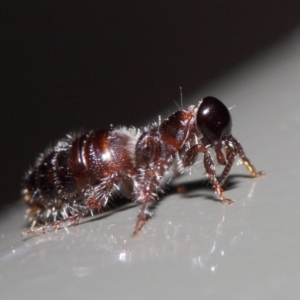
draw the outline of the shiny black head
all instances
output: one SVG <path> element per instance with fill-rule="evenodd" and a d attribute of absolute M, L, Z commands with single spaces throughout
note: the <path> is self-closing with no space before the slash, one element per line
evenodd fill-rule
<path fill-rule="evenodd" d="M 231 135 L 231 131 L 232 125 L 231 116 L 226 106 L 219 100 L 213 97 L 209 96 L 204 98 L 201 103 L 198 109 L 197 114 L 197 125 L 199 129 L 205 138 L 211 145 L 215 150 L 217 154 L 218 162 L 221 164 L 225 164 L 225 159 L 221 151 L 222 146 L 222 142 L 226 137 Z"/>

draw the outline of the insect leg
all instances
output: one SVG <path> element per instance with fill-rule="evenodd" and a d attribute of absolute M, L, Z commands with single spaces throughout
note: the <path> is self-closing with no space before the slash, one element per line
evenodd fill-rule
<path fill-rule="evenodd" d="M 204 145 L 200 144 L 195 144 L 197 145 L 194 145 L 186 151 L 185 155 L 184 156 L 182 162 L 183 160 L 183 165 L 184 169 L 186 167 L 192 166 L 196 161 L 198 157 L 199 153 L 206 151 Z"/>
<path fill-rule="evenodd" d="M 230 147 L 229 146 L 226 150 L 226 157 L 227 161 L 223 171 L 220 177 L 219 182 L 221 186 L 224 184 L 228 176 L 234 162 L 236 155 L 236 151 Z"/>
<path fill-rule="evenodd" d="M 186 153 L 185 158 L 184 156 L 183 161 L 185 167 L 192 165 L 196 160 L 198 156 L 201 151 L 203 153 L 204 157 L 203 161 L 206 172 L 210 179 L 210 181 L 215 191 L 219 196 L 221 199 L 222 203 L 231 203 L 234 201 L 233 200 L 225 198 L 222 187 L 221 186 L 216 177 L 215 168 L 215 166 L 212 159 L 210 154 L 207 150 L 204 145 L 200 144 L 199 144 L 192 146 Z M 231 166 L 228 166 L 228 173 L 229 171 Z M 223 172 L 225 172 L 227 166 L 226 166 Z"/>
<path fill-rule="evenodd" d="M 207 175 L 209 176 L 210 180 L 211 183 L 215 191 L 219 196 L 221 199 L 222 203 L 227 203 L 229 204 L 235 201 L 232 200 L 227 198 L 225 198 L 223 190 L 221 186 L 216 177 L 215 168 L 215 166 L 211 157 L 210 153 L 206 150 L 204 152 L 204 158 L 203 160 Z"/>
<path fill-rule="evenodd" d="M 141 208 L 137 217 L 137 220 L 133 234 L 133 236 L 137 235 L 138 233 L 149 219 L 151 218 L 151 213 L 147 211 L 147 205 L 151 202 L 156 199 L 160 180 L 162 177 L 160 174 L 161 170 L 158 166 L 158 168 L 150 167 L 145 170 L 142 170 L 138 181 L 137 188 L 135 192 L 135 201 L 141 204 Z"/>
<path fill-rule="evenodd" d="M 252 177 L 257 177 L 262 175 L 266 175 L 264 171 L 256 171 L 255 167 L 251 164 L 250 160 L 246 157 L 245 153 L 241 145 L 235 138 L 231 136 L 229 141 L 232 142 L 233 145 L 240 157 L 243 163 L 251 174 Z"/>

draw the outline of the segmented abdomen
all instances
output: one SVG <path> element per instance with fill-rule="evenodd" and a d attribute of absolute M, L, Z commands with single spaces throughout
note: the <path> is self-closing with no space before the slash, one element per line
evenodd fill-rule
<path fill-rule="evenodd" d="M 134 148 L 130 143 L 134 143 L 135 138 L 125 131 L 95 130 L 77 137 L 68 137 L 59 141 L 54 148 L 48 150 L 39 157 L 35 165 L 27 174 L 23 183 L 23 191 L 24 199 L 30 207 L 28 217 L 30 220 L 39 219 L 46 221 L 58 218 L 66 219 L 71 213 L 71 210 L 80 208 L 80 203 L 84 205 L 84 201 L 91 197 L 100 198 L 105 195 L 105 187 L 106 183 L 117 184 L 121 173 L 125 171 L 129 174 L 133 172 L 134 165 L 132 159 Z"/>

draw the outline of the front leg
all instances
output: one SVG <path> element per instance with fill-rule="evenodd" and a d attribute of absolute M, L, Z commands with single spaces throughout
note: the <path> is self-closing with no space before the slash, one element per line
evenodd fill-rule
<path fill-rule="evenodd" d="M 217 179 L 215 170 L 215 166 L 212 160 L 210 153 L 206 150 L 204 152 L 204 164 L 206 171 L 206 172 L 210 179 L 210 181 L 215 191 L 219 196 L 221 199 L 222 203 L 226 203 L 230 204 L 234 202 L 233 200 L 226 198 L 225 198 L 223 189 Z"/>
<path fill-rule="evenodd" d="M 195 145 L 194 145 L 186 151 L 186 152 L 182 160 L 183 162 L 183 166 L 184 168 L 192 166 L 196 161 L 199 155 L 199 153 L 206 151 L 205 146 L 202 144 L 197 144 Z"/>
<path fill-rule="evenodd" d="M 266 175 L 264 171 L 256 171 L 256 168 L 252 165 L 250 161 L 245 154 L 245 153 L 242 146 L 241 145 L 235 138 L 231 136 L 229 141 L 232 142 L 233 146 L 235 147 L 237 152 L 243 163 L 251 174 L 252 177 L 258 177 L 262 175 Z"/>
<path fill-rule="evenodd" d="M 236 156 L 236 151 L 232 148 L 227 146 L 226 153 L 227 162 L 219 179 L 219 182 L 222 187 L 224 184 L 229 174 L 233 164 Z"/>
<path fill-rule="evenodd" d="M 204 145 L 200 144 L 198 144 L 193 146 L 187 151 L 185 157 L 184 155 L 183 162 L 185 168 L 194 164 L 198 157 L 199 153 L 203 153 L 204 157 L 203 161 L 206 172 L 210 179 L 210 181 L 215 191 L 219 196 L 221 199 L 222 203 L 227 203 L 229 204 L 235 201 L 232 200 L 227 198 L 225 198 L 223 190 L 220 184 L 217 179 L 215 170 L 215 166 L 212 159 L 210 154 L 207 150 Z"/>

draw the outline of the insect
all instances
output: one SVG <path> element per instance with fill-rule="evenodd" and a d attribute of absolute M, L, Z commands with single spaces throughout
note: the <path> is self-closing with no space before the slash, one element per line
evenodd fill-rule
<path fill-rule="evenodd" d="M 32 223 L 31 229 L 23 234 L 32 234 L 43 233 L 51 229 L 58 229 L 62 224 L 76 225 L 83 216 L 102 211 L 113 195 L 117 193 L 140 204 L 140 208 L 133 234 L 137 234 L 149 218 L 147 207 L 148 203 L 158 198 L 158 194 L 163 190 L 167 176 L 176 173 L 183 173 L 185 169 L 192 166 L 201 153 L 206 174 L 209 178 L 212 186 L 222 203 L 232 203 L 233 201 L 225 197 L 222 185 L 228 176 L 237 155 L 254 178 L 264 174 L 264 172 L 258 172 L 247 157 L 240 143 L 231 135 L 232 123 L 230 112 L 221 101 L 211 96 L 202 99 L 198 105 L 189 106 L 187 110 L 180 109 L 158 124 L 156 123 L 142 129 L 120 127 L 107 130 L 95 130 L 79 135 L 69 135 L 58 141 L 54 147 L 47 150 L 39 156 L 33 168 L 28 171 L 23 182 L 23 197 L 28 206 L 27 215 L 28 221 Z M 216 163 L 225 166 L 218 181 L 216 175 L 214 161 L 209 150 L 216 154 Z"/>

